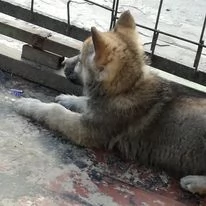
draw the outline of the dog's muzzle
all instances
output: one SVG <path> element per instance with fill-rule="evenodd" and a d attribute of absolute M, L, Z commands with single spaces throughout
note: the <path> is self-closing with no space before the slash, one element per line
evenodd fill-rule
<path fill-rule="evenodd" d="M 75 56 L 75 57 L 68 58 L 63 62 L 64 68 L 64 72 L 66 77 L 75 84 L 82 85 L 82 83 L 79 77 L 78 73 L 75 72 L 75 67 L 79 65 L 78 64 L 79 56 Z"/>

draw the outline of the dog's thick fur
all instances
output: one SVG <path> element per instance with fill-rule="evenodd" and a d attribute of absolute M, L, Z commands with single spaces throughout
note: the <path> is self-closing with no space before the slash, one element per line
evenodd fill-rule
<path fill-rule="evenodd" d="M 15 103 L 16 110 L 22 114 L 45 123 L 52 129 L 60 131 L 70 139 L 77 144 L 89 147 L 105 147 L 109 149 L 114 149 L 120 151 L 127 159 L 135 159 L 144 164 L 153 166 L 167 171 L 172 174 L 179 176 L 187 176 L 181 179 L 181 187 L 194 193 L 198 193 L 202 194 L 206 193 L 206 149 L 206 98 L 200 98 L 190 97 L 177 92 L 172 83 L 162 79 L 149 71 L 144 61 L 144 53 L 138 35 L 135 30 L 135 21 L 128 11 L 122 14 L 113 31 L 103 33 L 96 30 L 96 28 L 91 28 L 92 36 L 85 41 L 80 56 L 73 59 L 76 65 L 74 70 L 67 72 L 68 76 L 78 76 L 84 86 L 85 97 L 80 97 L 65 95 L 57 96 L 56 101 L 61 104 L 53 103 L 47 104 L 34 99 L 21 99 Z"/>

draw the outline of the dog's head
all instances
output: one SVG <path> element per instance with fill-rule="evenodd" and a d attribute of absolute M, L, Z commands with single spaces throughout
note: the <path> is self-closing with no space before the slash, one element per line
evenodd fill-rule
<path fill-rule="evenodd" d="M 110 93 L 116 93 L 123 92 L 131 87 L 141 77 L 142 73 L 142 69 L 144 65 L 144 54 L 142 46 L 139 42 L 138 35 L 136 32 L 136 27 L 135 22 L 132 16 L 129 11 L 125 11 L 120 17 L 116 25 L 112 31 L 106 32 L 100 32 L 94 27 L 91 28 L 91 36 L 83 44 L 82 49 L 78 58 L 78 62 L 74 69 L 74 74 L 80 78 L 84 86 L 94 85 L 94 81 L 96 85 L 100 85 L 103 90 Z"/>

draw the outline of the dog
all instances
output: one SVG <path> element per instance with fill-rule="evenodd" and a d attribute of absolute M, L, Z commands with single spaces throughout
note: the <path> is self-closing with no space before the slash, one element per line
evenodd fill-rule
<path fill-rule="evenodd" d="M 141 42 L 137 32 L 135 22 L 129 11 L 125 11 L 120 17 L 112 31 L 106 32 L 100 32 L 94 27 L 91 28 L 91 36 L 84 41 L 80 54 L 71 60 L 66 60 L 65 64 L 67 77 L 84 86 L 84 96 L 62 95 L 56 97 L 56 103 L 44 103 L 38 100 L 29 98 L 22 98 L 16 101 L 14 106 L 17 112 L 21 114 L 43 123 L 53 130 L 59 131 L 76 144 L 86 147 L 97 148 L 105 148 L 109 150 L 116 150 L 126 158 L 134 160 L 146 165 L 164 170 L 180 179 L 180 184 L 184 189 L 193 193 L 206 194 L 206 99 L 198 97 L 190 96 L 178 92 L 174 84 L 159 77 L 150 71 L 145 63 L 145 56 Z M 75 65 L 74 70 L 68 65 Z"/>

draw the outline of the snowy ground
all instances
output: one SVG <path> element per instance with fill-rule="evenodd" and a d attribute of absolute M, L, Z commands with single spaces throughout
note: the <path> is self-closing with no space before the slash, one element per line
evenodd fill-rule
<path fill-rule="evenodd" d="M 160 16 L 159 29 L 194 41 L 199 41 L 199 39 L 206 9 L 206 0 L 164 0 L 161 14 Z M 111 13 L 108 11 L 93 5 L 90 5 L 81 0 L 75 0 L 71 4 L 71 23 L 82 28 L 88 29 L 92 26 L 96 26 L 101 30 L 108 30 L 110 23 L 110 17 Z M 156 52 L 161 55 L 192 67 L 197 46 L 186 43 L 160 34 Z M 123 11 L 129 9 L 134 16 L 137 23 L 150 27 L 154 27 L 159 4 L 159 0 L 120 0 L 119 11 Z M 68 0 L 34 0 L 34 10 L 56 18 L 66 22 L 67 16 L 67 9 L 66 4 Z M 138 28 L 142 35 L 142 39 L 144 43 L 147 43 L 146 50 L 149 49 L 151 40 L 152 32 Z M 29 8 L 32 2 L 28 0 L 7 0 L 8 2 L 17 3 L 25 7 Z M 201 59 L 199 68 L 202 70 L 206 67 L 206 49 L 203 49 L 203 54 Z M 110 7 L 112 6 L 112 0 L 96 0 L 97 3 Z M 203 38 L 206 39 L 206 31 Z M 0 35 L 0 42 L 3 41 L 1 37 Z"/>

